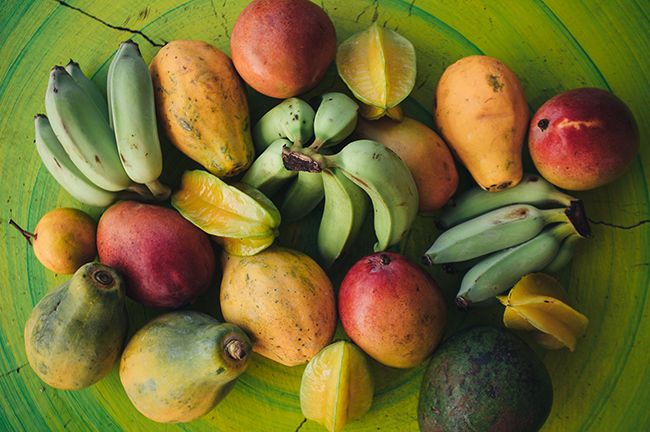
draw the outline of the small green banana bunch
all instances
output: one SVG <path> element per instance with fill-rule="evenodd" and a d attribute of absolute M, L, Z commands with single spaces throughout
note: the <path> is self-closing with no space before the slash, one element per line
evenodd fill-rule
<path fill-rule="evenodd" d="M 534 272 L 555 273 L 567 264 L 572 259 L 578 239 L 590 237 L 591 231 L 582 201 L 561 192 L 539 175 L 526 174 L 517 186 L 497 192 L 488 192 L 477 186 L 469 189 L 457 197 L 438 219 L 438 227 L 445 230 L 425 253 L 421 259 L 425 265 L 443 264 L 450 271 L 466 270 L 456 297 L 456 306 L 464 311 L 471 306 L 496 304 L 496 296 L 504 293 L 514 286 L 523 276 Z"/>
<path fill-rule="evenodd" d="M 333 147 L 344 142 L 356 127 L 359 106 L 355 101 L 340 92 L 325 93 L 308 103 L 296 98 L 287 99 L 266 113 L 252 130 L 253 141 L 259 156 L 241 180 L 273 198 L 283 185 L 287 184 L 279 205 L 283 225 L 306 216 L 324 199 L 323 215 L 320 222 L 317 241 L 321 265 L 326 268 L 331 266 L 357 238 L 372 206 L 374 210 L 374 226 L 377 239 L 374 251 L 384 250 L 400 242 L 408 232 L 417 215 L 418 203 L 417 189 L 409 169 L 397 155 L 382 144 L 368 140 L 358 140 L 345 144 L 334 154 Z"/>
<path fill-rule="evenodd" d="M 142 57 L 137 44 L 129 40 L 121 44 L 109 67 L 106 101 L 99 89 L 81 70 L 78 63 L 71 61 L 66 67 L 56 66 L 51 70 L 45 98 L 46 115 L 38 114 L 35 118 L 35 143 L 43 164 L 63 188 L 79 201 L 91 206 L 106 207 L 120 199 L 135 199 L 147 201 L 165 201 L 172 191 L 158 180 L 162 170 L 162 155 L 157 126 L 152 82 L 147 65 Z"/>

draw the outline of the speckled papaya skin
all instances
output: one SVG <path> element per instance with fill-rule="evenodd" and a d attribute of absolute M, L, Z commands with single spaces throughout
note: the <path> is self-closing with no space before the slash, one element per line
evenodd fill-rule
<path fill-rule="evenodd" d="M 164 45 L 152 60 L 149 67 L 153 82 L 158 122 L 173 145 L 186 155 L 220 178 L 237 175 L 249 167 L 254 158 L 249 109 L 245 84 L 236 71 L 229 56 L 213 45 L 198 40 L 177 40 Z"/>
<path fill-rule="evenodd" d="M 433 355 L 424 373 L 417 410 L 418 423 L 421 432 L 463 431 L 502 432 L 538 432 L 548 418 L 552 406 L 553 394 L 551 378 L 543 362 L 526 342 L 505 328 L 489 326 L 474 326 L 459 331 L 443 342 Z"/>

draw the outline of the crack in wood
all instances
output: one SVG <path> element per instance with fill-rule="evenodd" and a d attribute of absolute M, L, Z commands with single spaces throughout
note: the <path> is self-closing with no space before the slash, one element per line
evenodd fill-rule
<path fill-rule="evenodd" d="M 21 369 L 28 366 L 29 364 L 30 363 L 26 363 L 22 365 L 3 374 L 2 377 L 6 377 L 9 376 L 14 373 L 20 373 Z"/>
<path fill-rule="evenodd" d="M 298 426 L 295 432 L 298 432 L 307 421 L 306 417 Z"/>
<path fill-rule="evenodd" d="M 595 225 L 598 225 L 610 227 L 618 229 L 628 230 L 632 229 L 637 228 L 648 223 L 650 223 L 650 220 L 643 220 L 635 224 L 627 226 L 619 225 L 614 224 L 602 221 L 595 221 L 589 218 L 589 222 Z"/>
<path fill-rule="evenodd" d="M 155 42 L 145 34 L 141 31 L 132 29 L 126 27 L 118 26 L 113 25 L 97 17 L 96 17 L 81 9 L 73 6 L 66 2 L 62 0 L 53 0 L 61 5 L 68 8 L 78 12 L 112 29 L 131 33 L 140 35 L 148 42 L 153 46 L 158 47 L 163 47 L 166 43 L 165 41 L 161 44 Z"/>

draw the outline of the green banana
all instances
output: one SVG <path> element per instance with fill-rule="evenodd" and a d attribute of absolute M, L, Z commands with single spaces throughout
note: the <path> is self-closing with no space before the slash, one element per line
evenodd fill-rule
<path fill-rule="evenodd" d="M 287 138 L 280 138 L 271 143 L 255 160 L 251 166 L 243 176 L 241 181 L 259 190 L 268 197 L 272 198 L 282 185 L 297 174 L 297 172 L 287 170 L 284 166 L 282 156 L 283 149 L 285 146 L 289 147 L 293 144 Z"/>
<path fill-rule="evenodd" d="M 334 262 L 347 251 L 350 246 L 356 239 L 366 219 L 370 205 L 370 199 L 367 193 L 348 178 L 337 168 L 331 168 L 322 170 L 322 181 L 325 193 L 325 201 L 323 214 L 319 227 L 317 242 L 321 267 L 330 268 Z"/>
<path fill-rule="evenodd" d="M 300 171 L 289 184 L 280 204 L 280 212 L 282 216 L 282 223 L 287 224 L 301 219 L 309 214 L 325 197 L 325 193 L 322 173 L 315 173 L 304 171 Z"/>
<path fill-rule="evenodd" d="M 338 92 L 329 92 L 321 94 L 316 100 L 319 103 L 316 110 L 313 125 L 314 135 L 314 140 L 310 147 L 313 150 L 317 152 L 322 148 L 330 147 L 341 142 L 353 132 L 356 127 L 359 107 L 357 103 L 346 95 Z"/>
<path fill-rule="evenodd" d="M 158 201 L 163 201 L 170 197 L 171 189 L 159 181 L 163 166 L 163 160 L 157 125 L 153 86 L 148 67 L 141 54 L 138 45 L 130 40 L 121 43 L 111 63 L 110 68 L 107 103 L 121 161 L 127 174 L 134 182 L 146 185 Z"/>
<path fill-rule="evenodd" d="M 129 194 L 104 190 L 93 183 L 74 165 L 58 140 L 51 127 L 46 115 L 40 114 L 34 117 L 35 127 L 35 142 L 38 153 L 44 165 L 61 186 L 72 196 L 79 201 L 85 204 L 96 207 L 108 207 L 119 199 L 126 199 Z"/>
<path fill-rule="evenodd" d="M 452 204 L 445 209 L 436 223 L 440 229 L 446 229 L 497 208 L 512 204 L 529 204 L 539 206 L 554 203 L 559 204 L 563 207 L 569 207 L 576 199 L 560 191 L 538 174 L 526 173 L 517 185 L 497 192 L 491 192 L 484 190 L 478 186 L 471 187 L 452 200 Z"/>
<path fill-rule="evenodd" d="M 56 66 L 51 70 L 45 98 L 46 113 L 52 128 L 61 144 L 72 161 L 87 178 L 98 186 L 109 191 L 120 191 L 134 186 L 134 182 L 130 179 L 123 167 L 118 151 L 114 133 L 100 110 L 92 99 L 75 81 L 62 66 Z"/>
<path fill-rule="evenodd" d="M 564 239 L 561 244 L 558 252 L 552 261 L 540 271 L 549 274 L 554 274 L 566 266 L 572 259 L 574 255 L 577 244 L 582 237 L 577 234 L 571 234 Z"/>
<path fill-rule="evenodd" d="M 318 155 L 323 161 L 325 168 L 338 167 L 346 176 L 360 187 L 370 196 L 374 210 L 374 226 L 378 242 L 374 245 L 374 251 L 382 251 L 400 242 L 409 231 L 416 218 L 419 204 L 417 188 L 409 169 L 401 159 L 391 150 L 382 144 L 369 140 L 356 140 L 346 145 L 337 153 L 333 155 Z"/>
<path fill-rule="evenodd" d="M 565 237 L 575 233 L 575 228 L 569 223 L 562 222 L 547 227 L 539 234 L 532 239 L 519 245 L 489 254 L 470 269 L 463 277 L 455 302 L 457 307 L 462 310 L 466 310 L 474 304 L 487 300 L 505 292 L 512 288 L 519 279 L 527 274 L 539 271 L 548 265 L 556 256 Z"/>
<path fill-rule="evenodd" d="M 83 73 L 78 63 L 71 60 L 70 61 L 65 68 L 70 75 L 86 92 L 93 100 L 108 122 L 109 116 L 107 103 L 99 88 Z"/>
<path fill-rule="evenodd" d="M 315 114 L 313 108 L 306 102 L 296 97 L 292 97 L 285 100 L 280 103 L 263 115 L 252 129 L 252 137 L 254 146 L 257 154 L 261 154 L 269 145 L 278 139 L 283 138 L 287 139 L 297 146 L 302 147 L 313 137 L 313 123 Z"/>
<path fill-rule="evenodd" d="M 572 224 L 575 219 L 575 226 L 579 229 L 584 226 L 588 226 L 588 221 L 579 219 L 585 216 L 580 207 L 574 206 L 541 210 L 529 204 L 515 204 L 496 209 L 459 224 L 443 232 L 425 253 L 422 258 L 424 264 L 429 265 L 465 261 L 522 243 L 534 237 L 541 232 L 543 228 L 549 224 L 559 222 L 568 222 Z M 590 232 L 582 235 L 589 236 Z"/>

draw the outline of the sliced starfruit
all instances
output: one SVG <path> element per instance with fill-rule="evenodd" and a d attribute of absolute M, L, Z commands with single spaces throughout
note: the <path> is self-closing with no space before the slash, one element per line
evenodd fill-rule
<path fill-rule="evenodd" d="M 396 121 L 401 122 L 404 118 L 403 110 L 400 104 L 388 109 L 366 104 L 362 102 L 360 104 L 359 114 L 364 118 L 368 120 L 375 120 L 380 118 L 386 115 L 390 118 Z"/>
<path fill-rule="evenodd" d="M 535 341 L 547 349 L 553 349 L 566 348 L 574 352 L 579 338 L 585 334 L 588 323 L 587 318 L 568 305 L 568 296 L 559 281 L 551 276 L 543 273 L 532 273 L 523 277 L 510 291 L 507 296 L 496 296 L 506 307 L 504 314 L 504 323 L 506 327 L 517 330 L 532 331 Z"/>
<path fill-rule="evenodd" d="M 301 382 L 300 395 L 300 403 L 303 414 L 306 418 L 322 425 L 330 432 L 338 432 L 350 421 L 361 416 L 369 410 L 373 400 L 374 384 L 371 372 L 364 352 L 354 344 L 348 341 L 341 340 L 333 343 L 324 348 L 311 359 L 304 370 Z"/>
<path fill-rule="evenodd" d="M 353 35 L 344 41 L 339 47 L 336 54 L 335 61 L 339 75 L 357 99 L 364 103 L 379 108 L 375 110 L 366 109 L 368 116 L 378 118 L 385 114 L 399 114 L 388 111 L 400 103 L 410 94 L 414 87 L 416 78 L 416 56 L 414 47 L 410 41 L 395 31 L 380 25 L 375 21 L 368 29 Z M 363 108 L 360 114 L 365 117 Z"/>
<path fill-rule="evenodd" d="M 244 238 L 268 238 L 280 224 L 280 213 L 274 204 L 259 191 L 247 185 L 242 184 L 230 185 L 209 172 L 201 170 L 192 170 L 184 173 L 181 179 L 181 187 L 172 194 L 171 203 L 184 217 L 207 233 L 213 236 L 243 239 Z"/>
<path fill-rule="evenodd" d="M 266 236 L 261 237 L 239 238 L 233 238 L 212 236 L 213 240 L 222 247 L 224 251 L 230 255 L 239 256 L 252 256 L 264 250 L 272 244 L 280 232 L 276 229 L 273 232 Z"/>

